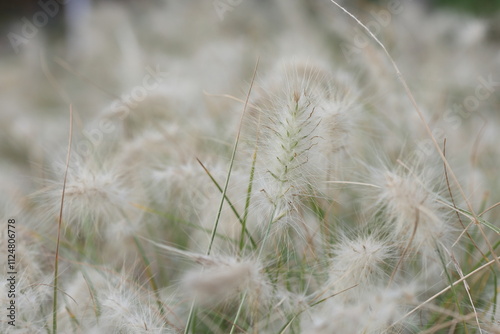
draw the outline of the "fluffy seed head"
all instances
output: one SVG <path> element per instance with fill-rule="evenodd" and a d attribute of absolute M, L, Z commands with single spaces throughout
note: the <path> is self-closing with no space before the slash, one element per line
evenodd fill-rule
<path fill-rule="evenodd" d="M 87 270 L 85 274 L 79 273 L 67 291 L 68 297 L 61 311 L 61 327 L 69 332 L 110 333 L 148 333 L 167 334 L 173 332 L 165 322 L 165 318 L 163 318 L 152 294 L 142 287 L 132 283 L 127 275 L 123 274 L 119 275 L 92 270 Z"/>
<path fill-rule="evenodd" d="M 399 240 L 402 247 L 406 247 L 411 242 L 410 249 L 421 253 L 424 257 L 433 255 L 437 246 L 446 245 L 448 241 L 452 239 L 454 229 L 450 223 L 449 217 L 449 210 L 439 202 L 443 199 L 439 194 L 439 182 L 429 169 L 423 169 L 419 172 L 405 166 L 392 171 L 388 170 L 384 172 L 377 178 L 380 187 L 378 206 L 385 208 L 384 213 L 388 221 L 390 233 L 394 236 L 394 240 Z"/>
<path fill-rule="evenodd" d="M 340 295 L 346 298 L 359 295 L 381 282 L 382 279 L 385 275 L 385 270 L 387 263 L 393 256 L 393 251 L 386 241 L 376 239 L 374 236 L 369 235 L 367 236 L 361 236 L 355 239 L 344 239 L 339 244 L 334 247 L 334 255 L 331 260 L 330 273 L 330 283 L 333 289 L 337 292 L 353 287 L 353 288 Z"/>
<path fill-rule="evenodd" d="M 130 203 L 134 203 L 135 196 L 134 192 L 127 183 L 116 166 L 98 166 L 76 160 L 70 163 L 65 190 L 63 217 L 63 222 L 77 233 L 81 231 L 89 233 L 94 232 L 102 232 L 103 226 L 124 221 L 136 222 L 140 214 Z M 34 194 L 35 198 L 40 199 L 47 221 L 57 221 L 59 213 L 63 186 L 62 174 L 56 176 L 61 179 L 52 182 L 48 187 Z"/>
<path fill-rule="evenodd" d="M 233 258 L 215 260 L 211 265 L 205 266 L 203 270 L 192 271 L 185 276 L 183 284 L 191 292 L 203 303 L 214 303 L 227 302 L 236 300 L 240 293 L 247 292 L 250 303 L 257 301 L 261 303 L 271 296 L 271 292 L 268 280 L 262 272 L 262 267 L 259 262 L 248 260 L 239 261 Z"/>
<path fill-rule="evenodd" d="M 312 66 L 292 62 L 279 69 L 263 88 L 264 93 L 253 102 L 254 109 L 250 113 L 253 123 L 260 126 L 254 133 L 259 132 L 258 152 L 256 176 L 263 202 L 267 202 L 272 222 L 293 220 L 292 215 L 300 207 L 300 198 L 312 194 L 312 189 L 319 189 L 319 181 L 324 180 L 330 167 L 332 154 L 341 149 L 347 130 L 347 123 L 345 113 L 349 106 L 348 91 L 340 85 L 335 85 L 327 72 Z"/>

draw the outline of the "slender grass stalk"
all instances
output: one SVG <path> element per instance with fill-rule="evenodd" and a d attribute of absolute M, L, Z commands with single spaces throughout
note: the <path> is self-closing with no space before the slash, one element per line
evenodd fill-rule
<path fill-rule="evenodd" d="M 235 318 L 231 327 L 230 333 L 228 334 L 233 334 L 236 327 L 236 324 L 241 313 L 248 291 L 248 288 L 244 293 L 242 297 L 241 296 L 241 301 L 238 308 Z"/>
<path fill-rule="evenodd" d="M 225 195 L 225 199 L 235 215 L 242 226 L 242 237 L 246 234 L 248 237 L 253 247 L 256 248 L 256 243 L 251 235 L 247 229 L 245 220 L 241 218 L 240 214 L 237 211 L 233 204 L 227 196 L 228 195 Z M 223 193 L 223 190 L 210 172 L 204 164 L 197 158 L 196 159 L 201 166 L 221 193 Z"/>
<path fill-rule="evenodd" d="M 237 150 L 241 132 L 243 121 L 244 116 L 245 116 L 250 96 L 255 79 L 256 74 L 258 69 L 259 59 L 257 59 L 249 89 L 246 99 L 242 115 L 241 116 L 239 127 L 236 139 L 234 145 L 226 179 L 222 194 L 221 199 L 211 235 L 209 245 L 207 250 L 206 255 L 210 255 L 215 237 L 221 215 L 224 202 L 226 198 L 227 189 L 229 184 L 231 174 Z M 184 332 L 185 334 L 189 333 L 190 328 L 195 320 L 194 321 L 196 297 L 191 304 L 190 311 L 188 317 L 186 326 Z M 193 331 L 194 334 L 194 328 Z"/>
<path fill-rule="evenodd" d="M 58 281 L 59 253 L 60 239 L 61 235 L 62 225 L 62 221 L 64 202 L 65 193 L 67 178 L 71 154 L 71 150 L 73 127 L 73 112 L 71 104 L 70 106 L 70 116 L 69 137 L 67 155 L 66 162 L 63 185 L 60 208 L 58 223 L 56 247 L 54 269 L 54 276 L 53 299 L 53 329 L 52 333 L 55 334 L 57 333 L 57 303 L 58 285 Z"/>
<path fill-rule="evenodd" d="M 248 93 L 246 99 L 242 115 L 241 115 L 239 127 L 236 139 L 234 145 L 226 179 L 219 207 L 210 239 L 210 241 L 207 252 L 207 255 L 210 255 L 212 248 L 215 236 L 218 226 L 223 206 L 226 196 L 227 190 L 230 180 L 230 178 L 238 146 L 244 117 L 247 109 L 248 103 L 253 86 L 259 62 L 258 58 L 253 74 Z"/>
<path fill-rule="evenodd" d="M 251 197 L 255 172 L 255 167 L 257 156 L 257 145 L 252 158 L 252 163 L 249 182 L 247 190 L 247 194 L 245 203 L 244 214 L 242 225 L 242 229 L 240 237 L 239 247 L 239 251 L 240 255 L 244 247 L 244 232 L 248 233 L 246 226 L 247 222 L 249 206 L 250 206 Z M 250 240 L 255 250 L 256 245 L 252 238 Z"/>
<path fill-rule="evenodd" d="M 255 171 L 257 159 L 258 148 L 260 136 L 260 129 L 261 113 L 259 112 L 258 122 L 257 127 L 257 131 L 255 148 L 252 157 L 252 163 L 250 173 L 250 177 L 248 186 L 247 191 L 247 195 L 245 203 L 242 232 L 241 232 L 239 248 L 240 256 L 244 246 L 244 234 L 243 234 L 246 229 L 246 225 L 248 217 L 249 210 L 253 185 L 253 181 L 255 176 Z M 252 244 L 255 250 L 256 245 L 253 242 Z"/>
<path fill-rule="evenodd" d="M 191 302 L 190 310 L 188 316 L 187 323 L 184 332 L 184 334 L 188 334 L 190 329 L 192 329 L 192 332 L 195 333 L 195 325 L 192 324 L 195 322 L 195 312 L 196 314 L 195 308 L 196 302 L 196 298 L 194 298 L 192 304 Z"/>

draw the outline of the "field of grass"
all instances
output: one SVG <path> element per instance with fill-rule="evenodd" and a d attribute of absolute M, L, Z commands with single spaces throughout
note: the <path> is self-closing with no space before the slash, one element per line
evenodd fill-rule
<path fill-rule="evenodd" d="M 421 8 L 416 1 L 390 1 L 358 7 L 346 1 L 258 0 L 158 1 L 139 7 L 102 1 L 68 31 L 66 41 L 53 37 L 41 25 L 34 37 L 23 36 L 23 20 L 5 33 L 20 37 L 0 59 L 0 200 L 3 228 L 0 233 L 1 292 L 0 333 L 93 333 L 218 333 L 279 334 L 438 333 L 500 333 L 499 279 L 500 267 L 500 134 L 500 32 L 495 19 Z"/>

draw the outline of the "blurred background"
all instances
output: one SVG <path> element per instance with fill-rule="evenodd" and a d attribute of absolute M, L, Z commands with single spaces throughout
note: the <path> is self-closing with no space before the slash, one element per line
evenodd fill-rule
<path fill-rule="evenodd" d="M 43 33 L 46 39 L 53 40 L 66 40 L 75 47 L 75 42 L 70 42 L 71 39 L 78 39 L 82 31 L 86 16 L 90 14 L 92 7 L 103 3 L 113 3 L 129 10 L 136 10 L 138 14 L 147 7 L 155 6 L 164 1 L 158 0 L 143 0 L 139 1 L 125 0 L 19 0 L 11 2 L 5 1 L 0 3 L 0 55 L 12 53 L 13 49 L 12 44 L 20 45 L 24 43 L 22 39 L 24 35 L 35 34 L 38 28 L 43 29 Z M 443 9 L 489 19 L 498 22 L 496 26 L 500 25 L 500 0 L 401 0 L 402 3 L 419 3 L 429 11 Z M 367 11 L 375 6 L 383 7 L 392 1 L 378 0 L 354 0 L 346 1 L 341 0 L 337 2 L 355 12 Z M 250 1 L 265 7 L 274 1 L 258 0 L 250 0 Z M 215 0 L 210 2 L 216 7 L 216 2 L 224 4 L 224 0 Z M 305 5 L 310 6 L 309 2 L 314 3 L 322 2 L 315 0 L 313 1 L 303 1 Z"/>
<path fill-rule="evenodd" d="M 75 19 L 75 15 L 85 15 L 85 13 L 91 5 L 104 2 L 112 2 L 130 7 L 136 7 L 139 11 L 141 7 L 152 5 L 159 2 L 158 0 L 142 0 L 138 1 L 128 0 L 18 0 L 10 2 L 6 1 L 0 3 L 0 29 L 5 30 L 16 25 L 21 18 L 25 17 L 30 18 L 42 9 L 52 7 L 55 2 L 59 8 L 58 13 L 53 16 L 47 24 L 47 28 L 52 30 L 55 35 L 60 35 L 69 29 L 66 27 L 71 24 L 70 20 Z M 496 15 L 500 9 L 500 0 L 401 0 L 404 2 L 419 2 L 425 4 L 429 10 L 442 9 L 444 8 L 459 12 L 464 12 L 474 15 L 490 17 Z M 370 5 L 377 4 L 382 5 L 388 1 L 380 0 L 353 0 L 351 1 L 337 1 L 348 7 L 361 9 Z M 265 3 L 267 0 L 250 0 L 259 3 Z M 5 42 L 3 37 L 1 42 Z"/>
<path fill-rule="evenodd" d="M 360 83 L 366 104 L 375 104 L 383 113 L 390 109 L 396 113 L 408 107 L 398 84 L 390 75 L 392 70 L 374 43 L 370 43 L 352 20 L 327 0 L 200 0 L 196 1 L 162 0 L 20 0 L 0 2 L 0 155 L 17 157 L 21 165 L 29 161 L 41 166 L 54 145 L 64 147 L 67 136 L 67 117 L 70 104 L 75 112 L 78 132 L 96 128 L 91 122 L 113 115 L 113 105 L 135 92 L 152 69 L 168 74 L 157 91 L 150 93 L 161 97 L 136 108 L 136 114 L 154 112 L 163 115 L 165 110 L 198 115 L 192 118 L 193 127 L 199 131 L 195 117 L 206 114 L 218 121 L 213 133 L 226 133 L 231 139 L 231 129 L 237 128 L 227 122 L 233 107 L 230 100 L 217 98 L 209 94 L 243 95 L 259 54 L 261 74 L 268 73 L 279 59 L 290 57 L 319 58 L 335 67 L 353 74 Z M 401 70 L 413 85 L 420 103 L 427 106 L 429 116 L 447 130 L 448 110 L 475 91 L 479 76 L 497 81 L 500 58 L 500 0 L 338 0 L 340 4 L 346 7 L 370 27 L 391 53 Z M 497 115 L 500 101 L 496 94 L 480 105 L 486 114 Z M 404 9 L 385 18 L 380 15 L 398 2 Z"/>

